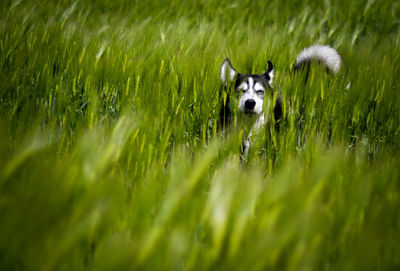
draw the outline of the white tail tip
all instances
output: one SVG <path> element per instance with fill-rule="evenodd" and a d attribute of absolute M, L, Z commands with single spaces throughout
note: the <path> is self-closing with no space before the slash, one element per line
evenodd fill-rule
<path fill-rule="evenodd" d="M 339 71 L 341 64 L 341 58 L 337 51 L 329 46 L 323 45 L 314 45 L 301 51 L 296 61 L 296 67 L 299 67 L 308 62 L 315 61 L 319 61 L 325 64 L 327 68 L 335 73 Z"/>

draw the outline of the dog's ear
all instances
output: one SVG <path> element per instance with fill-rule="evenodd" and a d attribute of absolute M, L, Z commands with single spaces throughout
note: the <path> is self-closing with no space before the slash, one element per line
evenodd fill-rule
<path fill-rule="evenodd" d="M 270 86 L 272 86 L 273 81 L 274 77 L 274 67 L 271 61 L 269 59 L 268 61 L 268 66 L 267 70 L 263 75 L 267 80 Z"/>
<path fill-rule="evenodd" d="M 226 85 L 229 83 L 227 82 L 232 82 L 234 79 L 237 73 L 235 69 L 233 67 L 228 57 L 223 62 L 220 69 L 220 77 L 222 82 Z"/>

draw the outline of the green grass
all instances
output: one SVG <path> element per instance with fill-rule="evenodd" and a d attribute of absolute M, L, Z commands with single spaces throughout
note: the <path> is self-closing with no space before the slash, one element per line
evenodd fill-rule
<path fill-rule="evenodd" d="M 400 266 L 400 94 L 400 4 L 394 1 L 224 1 L 27 1 L 4 1 L 0 5 L 0 270 L 386 270 L 398 270 Z M 243 126 L 226 132 L 218 127 L 220 102 L 224 95 L 219 77 L 219 66 L 228 55 L 238 72 L 261 73 L 266 69 L 268 58 L 274 63 L 276 71 L 275 91 L 283 97 L 284 116 L 278 133 L 268 125 L 252 142 L 253 146 L 246 162 L 240 162 L 239 151 Z M 306 86 L 301 75 L 292 77 L 290 70 L 300 49 L 316 43 L 327 44 L 337 48 L 344 60 L 340 74 L 326 76 L 316 65 Z M 349 81 L 352 88 L 344 89 Z"/>

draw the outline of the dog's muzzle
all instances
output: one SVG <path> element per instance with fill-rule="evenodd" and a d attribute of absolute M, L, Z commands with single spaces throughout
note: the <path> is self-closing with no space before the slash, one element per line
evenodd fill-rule
<path fill-rule="evenodd" d="M 248 99 L 250 100 L 246 100 L 244 106 L 245 111 L 252 112 L 253 112 L 256 104 L 256 101 L 252 99 Z"/>

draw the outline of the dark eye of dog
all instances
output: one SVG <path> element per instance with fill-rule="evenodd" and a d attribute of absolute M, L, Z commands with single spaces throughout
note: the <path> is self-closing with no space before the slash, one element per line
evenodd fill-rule
<path fill-rule="evenodd" d="M 264 90 L 258 90 L 257 93 L 259 95 L 263 95 L 264 94 Z"/>

